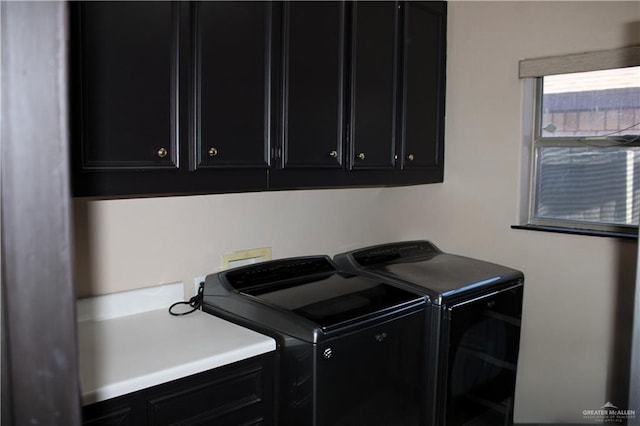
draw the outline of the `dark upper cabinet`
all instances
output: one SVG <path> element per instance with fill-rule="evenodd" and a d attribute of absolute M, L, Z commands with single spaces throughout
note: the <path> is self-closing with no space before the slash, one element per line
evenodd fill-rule
<path fill-rule="evenodd" d="M 291 2 L 284 5 L 283 87 L 280 143 L 276 150 L 277 167 L 270 170 L 269 184 L 271 188 L 297 188 L 396 185 L 438 182 L 443 180 L 444 95 L 446 48 L 446 2 L 355 1 L 351 2 Z"/>
<path fill-rule="evenodd" d="M 438 2 L 407 2 L 404 11 L 404 35 L 403 100 L 404 120 L 401 127 L 402 157 L 403 168 L 408 170 L 415 169 L 431 170 L 435 177 L 441 180 L 444 157 L 445 81 L 446 53 L 446 3 Z"/>
<path fill-rule="evenodd" d="M 174 169 L 178 167 L 178 154 L 177 114 L 178 88 L 176 82 L 178 54 L 177 46 L 178 12 L 176 5 L 168 2 L 88 2 L 77 7 L 77 31 L 83 35 L 77 38 L 77 56 L 80 72 L 75 75 L 81 107 L 78 122 L 82 144 L 75 147 L 77 156 L 74 164 L 83 170 L 106 171 L 133 169 Z"/>
<path fill-rule="evenodd" d="M 109 2 L 71 2 L 72 72 L 72 151 L 73 195 L 78 196 L 123 196 L 149 194 L 233 192 L 267 189 L 268 146 L 275 129 L 273 111 L 275 74 L 272 70 L 273 41 L 272 4 L 267 2 Z"/>
<path fill-rule="evenodd" d="M 443 180 L 444 112 L 446 45 L 446 2 L 363 1 L 287 2 L 242 1 L 214 2 L 102 2 L 71 2 L 71 32 L 72 184 L 74 196 L 126 196 L 148 194 L 176 194 L 253 191 L 272 189 L 395 185 L 439 182 Z"/>
<path fill-rule="evenodd" d="M 193 3 L 192 9 L 193 15 L 195 43 L 193 68 L 195 88 L 194 119 L 192 123 L 195 133 L 195 169 L 213 167 L 267 167 L 269 158 L 271 110 L 270 96 L 272 37 L 272 6 L 270 2 L 216 1 Z"/>
<path fill-rule="evenodd" d="M 351 95 L 349 137 L 351 145 L 349 160 L 349 166 L 354 169 L 370 168 L 387 169 L 395 167 L 395 163 L 398 79 L 397 70 L 399 29 L 398 2 L 359 1 L 353 3 L 351 26 Z"/>
<path fill-rule="evenodd" d="M 283 6 L 283 88 L 281 124 L 282 132 L 282 143 L 275 153 L 279 166 L 285 168 L 307 167 L 318 168 L 342 168 L 343 151 L 345 95 L 344 91 L 345 69 L 344 59 L 345 37 L 345 6 L 343 2 L 329 1 L 327 2 L 285 2 Z"/>

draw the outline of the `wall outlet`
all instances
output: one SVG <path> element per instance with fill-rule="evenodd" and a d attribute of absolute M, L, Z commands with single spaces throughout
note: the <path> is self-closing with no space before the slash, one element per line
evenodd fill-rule
<path fill-rule="evenodd" d="M 205 281 L 206 275 L 202 275 L 204 276 L 199 276 L 194 278 L 194 289 L 196 295 L 198 292 L 199 287 L 200 283 Z"/>

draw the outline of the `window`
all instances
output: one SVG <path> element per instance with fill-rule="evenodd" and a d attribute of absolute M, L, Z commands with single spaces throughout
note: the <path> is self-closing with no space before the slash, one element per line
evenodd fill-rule
<path fill-rule="evenodd" d="M 575 72 L 557 72 L 552 66 L 546 73 L 543 66 L 537 73 L 535 83 L 535 105 L 531 163 L 532 168 L 528 218 L 528 225 L 562 228 L 568 230 L 582 230 L 636 234 L 640 217 L 640 66 L 628 66 L 595 70 Z"/>

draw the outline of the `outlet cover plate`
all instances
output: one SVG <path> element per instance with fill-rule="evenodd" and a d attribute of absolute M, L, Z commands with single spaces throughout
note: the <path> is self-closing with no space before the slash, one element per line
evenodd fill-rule
<path fill-rule="evenodd" d="M 240 266 L 271 260 L 271 247 L 264 247 L 262 248 L 258 248 L 230 253 L 223 255 L 222 264 L 222 269 L 224 270 Z"/>

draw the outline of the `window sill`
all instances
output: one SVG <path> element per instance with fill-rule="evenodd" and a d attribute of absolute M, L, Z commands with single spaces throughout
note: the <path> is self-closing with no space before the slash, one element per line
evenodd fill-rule
<path fill-rule="evenodd" d="M 512 225 L 511 228 L 515 229 L 537 231 L 568 234 L 602 237 L 629 239 L 638 239 L 637 229 L 635 233 L 627 233 L 604 231 L 598 231 L 582 229 L 545 226 L 526 224 L 528 225 Z"/>

